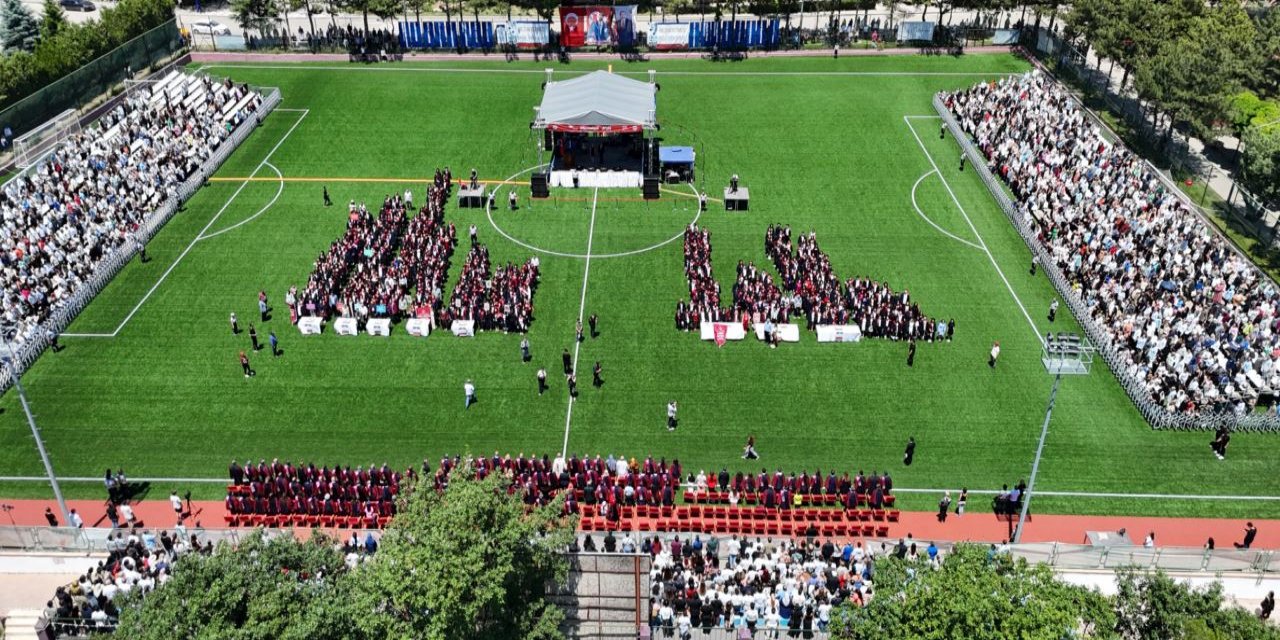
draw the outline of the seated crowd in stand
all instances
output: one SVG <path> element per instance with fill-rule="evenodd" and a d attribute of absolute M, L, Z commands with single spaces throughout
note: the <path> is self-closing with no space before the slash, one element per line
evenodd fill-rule
<path fill-rule="evenodd" d="M 712 274 L 710 232 L 691 225 L 685 231 L 685 269 L 690 288 L 690 301 L 679 301 L 676 311 L 676 327 L 682 330 L 697 330 L 703 321 L 741 321 L 748 330 L 753 323 L 789 323 L 794 316 L 804 317 L 809 331 L 823 324 L 858 325 L 864 336 L 889 338 L 895 340 L 931 340 L 946 336 L 946 325 L 924 315 L 906 292 L 895 292 L 887 284 L 859 278 L 841 282 L 835 274 L 828 256 L 819 249 L 815 233 L 801 234 L 793 249 L 790 226 L 769 225 L 764 238 L 765 252 L 778 272 L 782 286 L 778 286 L 769 272 L 751 262 L 738 261 L 732 308 L 720 307 L 720 289 Z"/>
<path fill-rule="evenodd" d="M 168 581 L 176 562 L 187 553 L 210 553 L 213 549 L 212 541 L 201 544 L 196 534 L 186 535 L 185 530 L 179 529 L 172 535 L 165 530 L 157 536 L 150 530 L 135 529 L 126 532 L 121 530 L 109 535 L 106 547 L 109 556 L 95 567 L 68 585 L 59 586 L 43 612 L 44 618 L 49 621 L 53 637 L 70 636 L 85 636 L 95 633 L 110 632 L 119 616 L 116 601 L 126 593 L 147 593 Z"/>
<path fill-rule="evenodd" d="M 539 279 L 539 260 L 534 256 L 522 265 L 505 264 L 491 273 L 489 253 L 485 245 L 476 243 L 468 253 L 459 281 L 455 286 L 449 306 L 442 315 L 441 325 L 449 328 L 454 320 L 473 320 L 476 330 L 500 330 L 504 332 L 527 332 L 533 317 L 532 299 Z"/>
<path fill-rule="evenodd" d="M 248 87 L 175 72 L 155 86 L 139 85 L 96 123 L 56 146 L 48 157 L 0 187 L 0 285 L 5 323 L 18 326 L 18 344 L 36 335 L 36 327 L 70 299 L 94 273 L 104 259 L 123 245 L 165 202 L 178 197 L 178 187 L 193 177 L 242 121 L 253 117 L 263 98 Z"/>
<path fill-rule="evenodd" d="M 1188 414 L 1232 411 L 1241 416 L 1255 406 L 1261 394 L 1280 387 L 1280 299 L 1274 285 L 1185 205 L 1174 191 L 1166 188 L 1147 164 L 1123 146 L 1109 142 L 1062 86 L 1038 71 L 942 95 L 942 99 L 984 156 L 990 169 L 1007 183 L 1017 200 L 1017 212 L 1084 305 L 1090 320 L 1103 332 L 1119 357 L 1118 370 L 1144 385 L 1151 399 L 1169 411 Z"/>
<path fill-rule="evenodd" d="M 664 637 L 689 637 L 694 630 L 726 629 L 736 633 L 766 633 L 765 637 L 794 636 L 807 632 L 828 630 L 833 609 L 845 602 L 864 607 L 872 597 L 877 558 L 893 555 L 911 562 L 908 571 L 937 569 L 944 559 L 934 544 L 922 550 L 908 537 L 891 547 L 886 543 L 864 545 L 861 541 L 848 541 L 841 545 L 830 539 L 768 540 L 733 537 L 723 540 L 693 536 L 683 540 L 678 536 L 666 541 L 658 536 L 643 538 L 639 544 L 627 533 L 619 541 L 610 531 L 598 547 L 590 533 L 583 537 L 582 551 L 644 553 L 651 556 L 649 626 Z"/>

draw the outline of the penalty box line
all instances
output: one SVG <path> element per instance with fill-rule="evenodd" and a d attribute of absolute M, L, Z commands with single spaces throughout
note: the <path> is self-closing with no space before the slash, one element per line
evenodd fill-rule
<path fill-rule="evenodd" d="M 1037 326 L 994 257 L 987 244 L 972 221 L 937 164 L 913 126 L 911 117 L 904 116 L 904 121 L 930 164 L 970 228 L 981 249 L 987 256 L 990 262 L 1004 284 L 1030 326 L 1038 342 L 1043 345 L 1043 338 Z"/>
<path fill-rule="evenodd" d="M 120 323 L 110 334 L 92 333 L 63 333 L 63 337 L 90 337 L 94 338 L 105 337 L 113 338 L 117 336 L 173 271 L 188 254 L 201 240 L 206 239 L 205 235 L 238 196 L 251 181 L 247 180 L 242 181 L 239 187 L 200 231 Z M 271 157 L 290 136 L 302 122 L 309 113 L 309 110 L 303 110 L 297 120 L 261 161 L 250 174 L 250 178 L 257 174 L 263 167 L 268 165 Z"/>

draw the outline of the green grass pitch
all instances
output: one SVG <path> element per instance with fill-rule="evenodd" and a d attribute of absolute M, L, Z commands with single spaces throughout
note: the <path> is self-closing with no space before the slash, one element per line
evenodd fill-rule
<path fill-rule="evenodd" d="M 687 60 L 614 65 L 617 72 L 660 71 L 659 115 L 666 143 L 696 145 L 702 178 L 713 196 L 734 172 L 753 190 L 752 211 L 744 214 L 712 209 L 698 221 L 713 231 L 714 266 L 728 300 L 738 259 L 768 265 L 761 240 L 769 222 L 815 231 L 840 277 L 869 276 L 908 290 L 926 313 L 958 322 L 955 342 L 920 345 L 914 369 L 905 367 L 906 345 L 878 340 L 839 345 L 817 344 L 812 334 L 772 351 L 753 339 L 719 348 L 673 328 L 674 305 L 687 294 L 680 241 L 630 256 L 590 260 L 584 309 L 601 317 L 602 336 L 581 345 L 580 372 L 601 360 L 607 384 L 597 391 L 583 375 L 567 441 L 571 452 L 679 458 L 686 468 L 890 470 L 902 488 L 992 489 L 1028 476 L 1052 379 L 1042 371 L 1036 337 L 1014 296 L 1042 332 L 1054 291 L 1044 278 L 1028 275 L 1029 253 L 973 171 L 958 172 L 958 146 L 939 137 L 937 119 L 904 120 L 907 115 L 930 115 L 932 94 L 1027 68 L 1012 55 L 946 58 L 757 59 L 729 65 Z M 560 351 L 571 345 L 583 295 L 585 260 L 544 255 L 530 339 L 535 363 L 520 363 L 517 335 L 412 338 L 397 326 L 390 338 L 300 337 L 282 307 L 286 288 L 305 285 L 314 257 L 342 232 L 346 200 L 379 204 L 384 195 L 423 184 L 437 165 L 503 179 L 536 164 L 535 140 L 528 129 L 547 63 L 493 63 L 412 66 L 218 66 L 209 72 L 281 90 L 285 109 L 271 115 L 218 173 L 225 177 L 248 176 L 275 150 L 256 176 L 324 177 L 337 206 L 323 208 L 319 182 L 215 182 L 200 191 L 148 247 L 149 264 L 131 263 L 68 329 L 73 333 L 110 333 L 128 319 L 115 338 L 64 338 L 65 350 L 44 355 L 24 379 L 58 474 L 91 477 L 121 465 L 134 477 L 222 477 L 231 457 L 404 466 L 447 453 L 555 453 L 566 439 L 567 392 L 558 374 Z M 1037 488 L 1046 491 L 1280 496 L 1280 483 L 1269 464 L 1280 450 L 1276 436 L 1238 434 L 1226 462 L 1210 455 L 1208 433 L 1155 433 L 1143 421 L 1101 361 L 1090 376 L 1063 381 Z M 593 255 L 639 250 L 673 237 L 696 215 L 693 199 L 668 193 L 655 203 L 637 202 L 638 191 L 600 191 L 591 238 Z M 585 253 L 592 219 L 592 190 L 559 190 L 553 199 L 494 216 L 504 231 L 523 242 L 560 253 Z M 1280 502 L 1041 496 L 1037 511 L 1280 517 Z M 280 311 L 260 331 L 276 330 L 285 356 L 254 355 L 257 378 L 244 380 L 235 357 L 249 339 L 230 335 L 227 314 L 255 320 L 257 290 L 265 288 Z M 43 472 L 15 393 L 0 399 L 0 468 L 8 476 L 37 476 Z M 501 237 L 481 212 L 451 205 L 446 214 L 462 239 L 449 273 L 450 288 L 461 272 L 466 227 L 474 222 L 497 262 L 526 260 L 533 252 Z M 39 482 L 5 482 L 0 490 L 11 496 L 48 496 Z M 755 434 L 763 460 L 749 465 L 738 456 L 748 434 Z M 552 374 L 552 392 L 537 398 L 533 374 L 540 363 Z M 665 402 L 681 403 L 679 431 L 664 430 Z M 474 379 L 481 403 L 463 410 L 463 379 Z M 914 465 L 903 468 L 900 457 L 908 435 L 920 443 Z M 98 497 L 101 485 L 68 483 L 71 497 Z M 1004 347 L 997 370 L 984 364 L 993 339 Z M 575 62 L 557 69 L 559 77 L 604 66 Z M 904 497 L 907 507 L 928 508 L 936 493 Z M 242 222 L 236 229 L 190 245 L 206 224 L 210 234 Z M 218 485 L 191 485 L 198 496 L 219 497 Z M 357 178 L 404 178 L 402 183 L 343 182 Z M 1061 312 L 1055 330 L 1071 330 L 1076 320 Z"/>

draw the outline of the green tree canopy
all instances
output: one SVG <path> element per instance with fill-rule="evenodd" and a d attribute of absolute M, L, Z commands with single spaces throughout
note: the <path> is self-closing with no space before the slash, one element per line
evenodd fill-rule
<path fill-rule="evenodd" d="M 230 638 L 271 640 L 284 639 L 304 640 L 351 637 L 353 629 L 346 612 L 348 573 L 342 557 L 332 540 L 318 533 L 306 542 L 299 542 L 290 535 L 267 536 L 256 531 L 234 548 L 223 543 L 211 555 L 188 554 L 181 559 L 170 581 L 143 597 L 132 595 L 122 600 L 120 621 L 116 637 L 138 640 L 169 640 L 173 638 Z"/>
<path fill-rule="evenodd" d="M 1280 119 L 1271 126 L 1260 127 L 1256 126 L 1245 129 L 1242 139 L 1241 169 L 1239 179 L 1240 184 L 1269 208 L 1280 208 Z"/>
<path fill-rule="evenodd" d="M 1180 638 L 1200 640 L 1280 640 L 1280 631 L 1260 621 L 1249 612 L 1237 607 L 1223 608 L 1222 586 L 1216 582 L 1203 589 L 1193 588 L 1184 582 L 1175 581 L 1161 571 L 1146 573 L 1136 568 L 1124 568 L 1117 572 L 1118 593 L 1115 597 L 1116 629 L 1125 640 L 1166 640 Z"/>
<path fill-rule="evenodd" d="M 6 54 L 18 51 L 30 51 L 34 50 L 39 34 L 39 24 L 28 9 L 22 4 L 21 0 L 1 0 L 0 5 L 0 51 Z"/>
<path fill-rule="evenodd" d="M 43 39 L 48 39 L 56 36 L 68 24 L 64 13 L 57 0 L 45 0 L 42 11 L 43 12 L 40 28 L 40 34 Z"/>
<path fill-rule="evenodd" d="M 505 491 L 506 480 L 496 475 L 477 481 L 467 469 L 458 469 L 452 474 L 448 488 L 442 495 L 430 490 L 413 490 L 385 533 L 376 561 L 363 565 L 358 572 L 353 601 L 357 611 L 356 622 L 365 637 L 448 639 L 460 638 L 504 640 L 510 638 L 543 639 L 560 637 L 558 626 L 564 614 L 544 598 L 548 583 L 563 583 L 568 571 L 567 562 L 561 553 L 572 537 L 572 523 L 560 520 L 561 501 L 526 512 L 525 504 Z"/>
<path fill-rule="evenodd" d="M 1048 566 L 993 553 L 979 545 L 957 545 L 937 570 L 926 562 L 887 558 L 876 561 L 875 594 L 866 608 L 846 604 L 832 614 L 833 638 L 855 640 L 945 640 L 955 638 L 978 640 L 1090 638 L 1113 638 L 1114 617 L 1108 599 L 1100 593 L 1058 581 Z"/>

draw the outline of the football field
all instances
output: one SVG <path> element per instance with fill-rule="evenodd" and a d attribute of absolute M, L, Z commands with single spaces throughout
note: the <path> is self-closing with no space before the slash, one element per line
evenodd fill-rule
<path fill-rule="evenodd" d="M 146 248 L 151 261 L 131 263 L 68 329 L 62 352 L 45 354 L 23 379 L 55 468 L 61 476 L 89 478 L 123 465 L 131 477 L 223 479 L 231 457 L 400 467 L 454 453 L 590 454 L 678 458 L 687 470 L 891 470 L 909 508 L 928 509 L 945 489 L 990 490 L 1028 478 L 1052 381 L 1041 366 L 1039 334 L 1078 328 L 1065 305 L 1052 325 L 1045 317 L 1055 292 L 1043 275 L 1029 275 L 1030 253 L 973 171 L 958 170 L 959 146 L 940 135 L 932 95 L 1028 68 L 1013 55 L 982 56 L 615 63 L 614 70 L 644 78 L 656 68 L 662 142 L 696 147 L 700 185 L 716 197 L 733 172 L 752 190 L 751 212 L 698 211 L 691 187 L 667 187 L 660 201 L 642 202 L 638 189 L 563 189 L 532 203 L 524 186 L 519 211 L 447 208 L 460 240 L 449 271 L 449 288 L 458 280 L 472 223 L 497 264 L 540 258 L 542 275 L 529 336 L 534 362 L 521 363 L 518 335 L 411 337 L 397 324 L 389 337 L 299 336 L 282 299 L 290 286 L 305 287 L 313 262 L 344 230 L 348 200 L 378 208 L 385 196 L 413 188 L 417 202 L 436 167 L 450 166 L 458 178 L 475 166 L 483 179 L 522 181 L 539 161 L 530 125 L 548 65 L 560 79 L 606 66 L 602 63 L 430 63 L 392 66 L 222 65 L 205 69 L 213 75 L 281 89 L 283 103 Z M 1101 359 L 1090 376 L 1063 380 L 1041 466 L 1035 510 L 1071 513 L 1280 517 L 1280 479 L 1273 472 L 1280 436 L 1235 434 L 1227 461 L 1209 453 L 1210 433 L 1158 432 L 1146 425 Z M 840 278 L 869 277 L 908 291 L 926 315 L 956 322 L 954 342 L 921 343 L 911 369 L 902 343 L 869 338 L 857 344 L 817 344 L 811 331 L 773 350 L 751 338 L 720 347 L 674 328 L 675 303 L 688 297 L 680 234 L 694 220 L 712 231 L 714 267 L 727 306 L 738 260 L 774 270 L 762 248 L 770 223 L 814 232 Z M 49 495 L 47 485 L 15 479 L 44 473 L 15 393 L 0 399 L 0 492 L 25 498 Z M 243 378 L 236 355 L 250 344 L 229 330 L 228 313 L 256 322 L 258 290 L 267 291 L 277 312 L 258 332 L 275 331 L 284 354 L 251 353 L 256 378 Z M 559 371 L 562 349 L 577 354 L 580 396 L 571 403 Z M 218 483 L 156 483 L 155 496 L 183 486 L 208 499 L 222 495 Z M 598 315 L 602 335 L 574 345 L 575 320 Z M 73 498 L 102 495 L 101 483 L 69 482 L 63 488 Z M 762 459 L 751 464 L 739 457 L 746 437 L 754 434 Z M 479 404 L 464 410 L 462 384 L 469 377 L 477 385 Z M 679 430 L 665 430 L 665 405 L 680 403 Z M 534 375 L 540 365 L 550 373 L 551 391 L 539 398 Z M 901 453 L 909 436 L 918 442 L 914 465 L 903 467 Z M 998 368 L 986 367 L 988 349 L 997 339 L 1003 348 Z M 598 360 L 606 384 L 592 387 L 589 368 Z M 326 185 L 336 205 L 321 206 Z"/>

